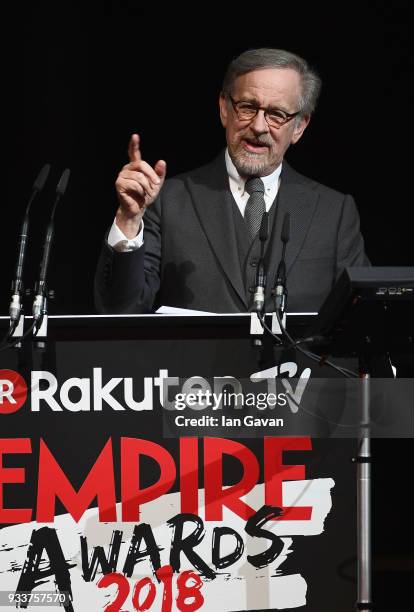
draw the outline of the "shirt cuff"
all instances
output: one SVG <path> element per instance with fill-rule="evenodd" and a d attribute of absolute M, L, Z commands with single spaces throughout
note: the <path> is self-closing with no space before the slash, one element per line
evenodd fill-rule
<path fill-rule="evenodd" d="M 144 224 L 142 220 L 141 224 L 141 228 L 139 232 L 136 237 L 132 239 L 128 239 L 116 224 L 116 221 L 114 220 L 108 235 L 107 241 L 110 247 L 119 252 L 128 252 L 136 250 L 142 246 L 144 241 L 143 236 Z"/>

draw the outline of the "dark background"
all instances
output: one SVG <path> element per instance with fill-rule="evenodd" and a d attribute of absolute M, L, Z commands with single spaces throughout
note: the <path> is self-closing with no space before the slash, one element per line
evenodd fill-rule
<path fill-rule="evenodd" d="M 40 2 L 17 8 L 1 20 L 2 57 L 3 183 L 0 300 L 1 314 L 7 313 L 21 219 L 33 181 L 45 161 L 53 165 L 45 193 L 34 203 L 25 277 L 27 287 L 32 287 L 38 274 L 42 240 L 56 184 L 63 169 L 68 166 L 72 172 L 67 195 L 57 210 L 55 237 L 48 279 L 58 298 L 48 307 L 51 314 L 93 312 L 93 277 L 103 235 L 112 220 L 116 207 L 113 183 L 125 159 L 130 133 L 140 132 L 144 158 L 151 163 L 166 158 L 170 176 L 209 161 L 225 144 L 217 110 L 217 100 L 225 67 L 234 56 L 248 48 L 262 46 L 283 47 L 304 56 L 320 73 L 324 83 L 319 107 L 303 139 L 286 156 L 298 171 L 356 198 L 367 250 L 373 265 L 414 265 L 411 223 L 411 154 L 406 152 L 412 108 L 409 92 L 413 65 L 408 49 L 409 19 L 404 10 L 373 2 L 315 5 L 304 9 L 300 4 L 274 3 L 213 7 L 206 3 L 190 8 L 140 10 L 138 2 L 90 5 L 87 12 L 62 1 L 56 6 Z M 409 569 L 414 567 L 408 510 L 406 506 L 408 468 L 411 443 L 376 442 L 374 505 L 376 600 L 387 610 L 395 598 L 408 596 Z"/>

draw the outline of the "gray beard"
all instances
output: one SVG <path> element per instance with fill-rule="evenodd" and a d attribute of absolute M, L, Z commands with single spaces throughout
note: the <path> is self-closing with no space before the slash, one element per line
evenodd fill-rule
<path fill-rule="evenodd" d="M 240 175 L 249 177 L 252 176 L 263 176 L 270 173 L 266 162 L 260 162 L 256 160 L 254 155 L 250 156 L 241 155 L 236 157 L 232 158 L 233 163 L 237 170 Z"/>

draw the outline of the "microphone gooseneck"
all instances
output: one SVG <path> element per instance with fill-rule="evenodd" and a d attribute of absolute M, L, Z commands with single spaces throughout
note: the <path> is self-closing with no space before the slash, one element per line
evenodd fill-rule
<path fill-rule="evenodd" d="M 255 284 L 255 292 L 253 297 L 254 311 L 259 314 L 263 313 L 265 301 L 265 294 L 267 279 L 267 274 L 264 259 L 265 244 L 268 238 L 269 229 L 268 226 L 268 213 L 264 212 L 263 214 L 259 231 L 260 249 L 260 255 L 257 266 Z"/>
<path fill-rule="evenodd" d="M 70 175 L 70 169 L 65 169 L 61 176 L 56 189 L 56 194 L 54 204 L 52 208 L 50 220 L 47 228 L 43 248 L 43 253 L 40 268 L 39 279 L 35 286 L 35 298 L 33 304 L 33 317 L 37 322 L 46 312 L 45 302 L 46 298 L 46 280 L 49 261 L 54 230 L 54 216 L 57 205 L 64 195 L 67 187 Z"/>
<path fill-rule="evenodd" d="M 286 309 L 288 291 L 287 293 L 286 272 L 286 247 L 290 237 L 290 213 L 285 213 L 283 222 L 281 235 L 282 247 L 282 255 L 277 270 L 274 287 L 272 293 L 275 299 L 275 308 L 277 312 L 282 317 Z"/>
<path fill-rule="evenodd" d="M 43 189 L 47 179 L 50 169 L 50 164 L 45 164 L 42 168 L 33 184 L 31 194 L 24 215 L 18 241 L 19 247 L 14 279 L 12 282 L 12 296 L 9 308 L 9 314 L 11 322 L 15 325 L 18 323 L 22 310 L 21 296 L 23 289 L 23 274 L 25 257 L 29 231 L 29 216 L 31 205 L 35 198 Z"/>

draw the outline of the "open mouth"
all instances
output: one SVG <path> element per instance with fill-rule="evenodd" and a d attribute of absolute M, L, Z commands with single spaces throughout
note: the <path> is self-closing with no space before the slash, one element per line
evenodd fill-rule
<path fill-rule="evenodd" d="M 254 153 L 258 153 L 258 154 L 266 152 L 268 148 L 268 145 L 255 140 L 249 139 L 243 139 L 242 142 L 244 149 L 250 152 Z"/>

